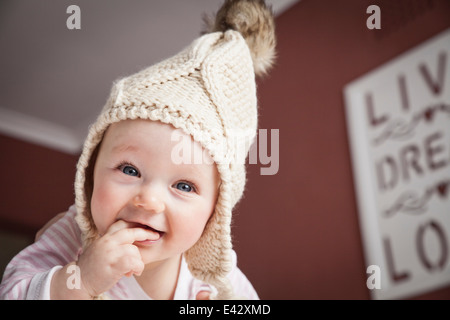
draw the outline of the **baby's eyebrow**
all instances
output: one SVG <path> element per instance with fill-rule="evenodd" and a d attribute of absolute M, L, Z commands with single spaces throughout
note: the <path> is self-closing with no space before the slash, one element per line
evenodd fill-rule
<path fill-rule="evenodd" d="M 135 152 L 138 151 L 139 148 L 133 145 L 125 144 L 120 144 L 118 145 L 117 145 L 112 148 L 112 152 L 115 153 L 131 152 Z"/>
<path fill-rule="evenodd" d="M 181 172 L 185 174 L 189 177 L 195 178 L 197 180 L 201 180 L 206 179 L 207 175 L 204 168 L 194 164 L 177 164 L 176 166 L 180 168 Z"/>

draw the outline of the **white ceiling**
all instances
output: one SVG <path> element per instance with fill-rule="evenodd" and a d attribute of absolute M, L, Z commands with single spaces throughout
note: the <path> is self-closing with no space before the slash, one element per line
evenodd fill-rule
<path fill-rule="evenodd" d="M 178 52 L 198 36 L 202 25 L 202 14 L 215 12 L 224 0 L 56 0 L 0 0 L 0 129 L 2 133 L 69 153 L 79 152 L 89 124 L 93 122 L 106 100 L 113 81 L 118 78 L 138 71 Z M 71 15 L 66 13 L 67 6 L 77 4 L 81 10 L 81 30 L 68 30 L 65 22 Z M 276 16 L 299 0 L 269 0 Z"/>

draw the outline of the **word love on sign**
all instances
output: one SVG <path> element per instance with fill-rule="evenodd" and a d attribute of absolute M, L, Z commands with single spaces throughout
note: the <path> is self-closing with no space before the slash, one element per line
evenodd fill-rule
<path fill-rule="evenodd" d="M 356 195 L 366 260 L 366 264 L 379 266 L 381 281 L 379 288 L 370 290 L 374 299 L 394 299 L 405 298 L 444 286 L 450 285 L 450 28 L 395 59 L 347 85 L 344 89 L 348 130 L 352 156 Z"/>

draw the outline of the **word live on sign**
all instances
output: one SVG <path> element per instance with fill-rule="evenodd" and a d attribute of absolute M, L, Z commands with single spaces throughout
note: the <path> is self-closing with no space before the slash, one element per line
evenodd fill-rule
<path fill-rule="evenodd" d="M 450 284 L 450 45 L 450 29 L 405 53 L 386 64 L 347 85 L 344 90 L 354 172 L 362 234 L 367 265 L 376 265 L 380 267 L 382 284 L 379 290 L 370 290 L 377 299 L 404 298 Z"/>

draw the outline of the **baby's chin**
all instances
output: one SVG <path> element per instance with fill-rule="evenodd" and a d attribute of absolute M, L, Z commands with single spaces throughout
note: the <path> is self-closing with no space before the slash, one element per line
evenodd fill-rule
<path fill-rule="evenodd" d="M 147 248 L 139 248 L 143 262 L 145 265 L 145 270 L 150 270 L 162 265 L 163 264 L 169 263 L 170 264 L 171 262 L 175 263 L 178 267 L 180 260 L 181 262 L 181 255 L 183 254 L 176 254 L 172 256 L 160 255 L 155 254 L 155 252 L 150 252 L 152 251 Z"/>

